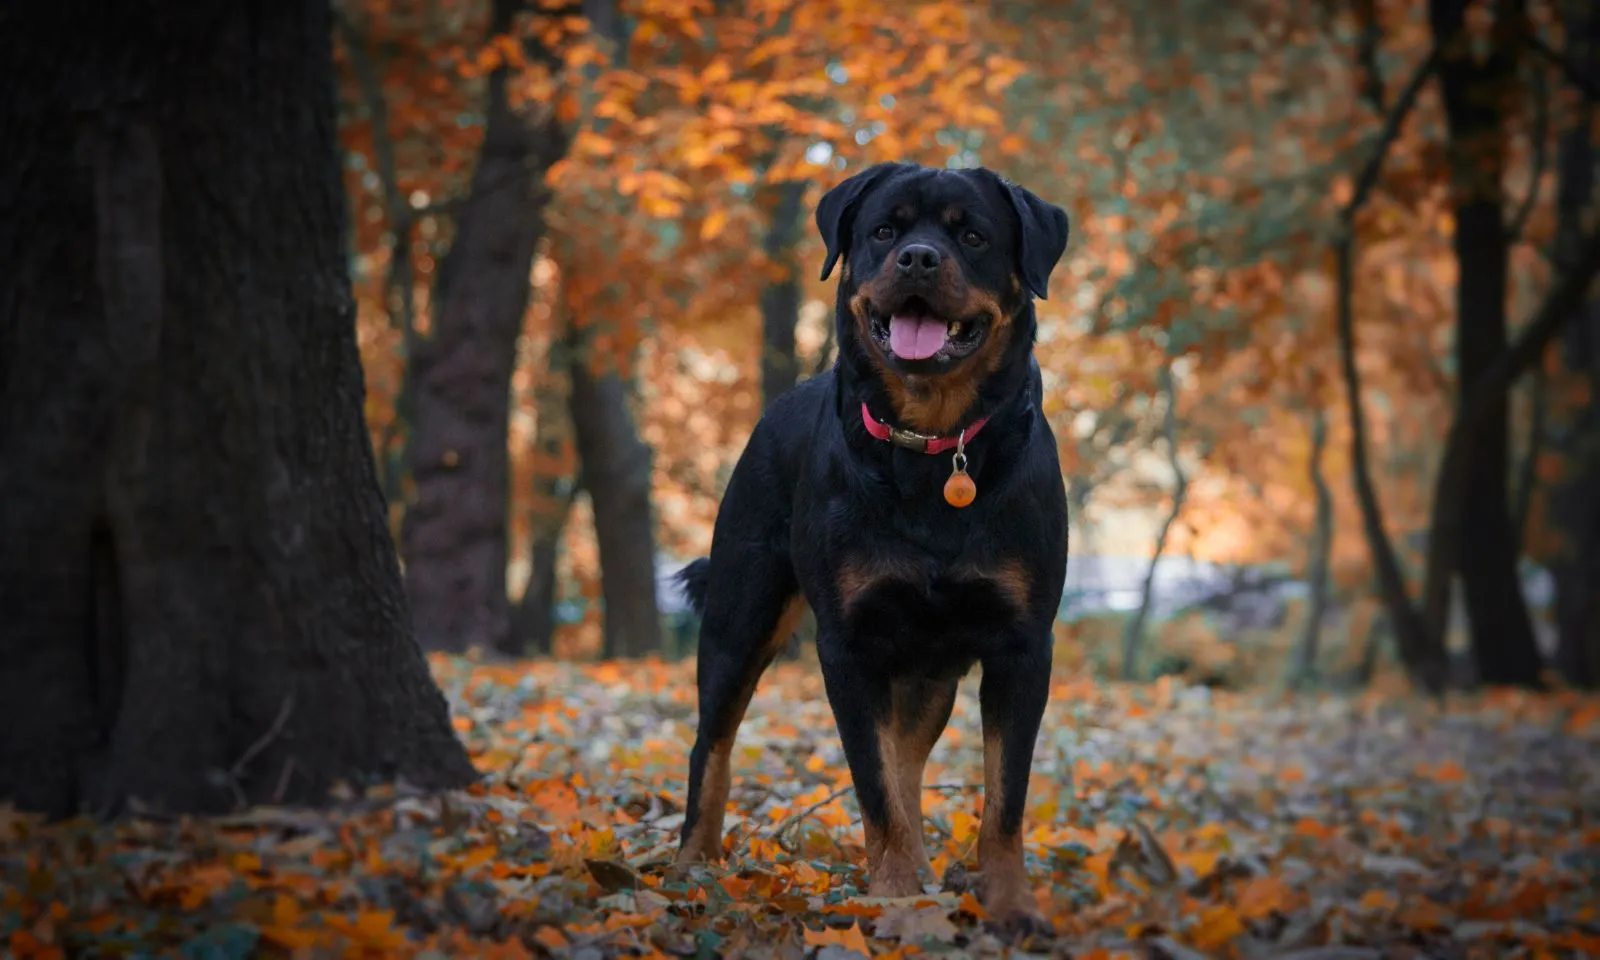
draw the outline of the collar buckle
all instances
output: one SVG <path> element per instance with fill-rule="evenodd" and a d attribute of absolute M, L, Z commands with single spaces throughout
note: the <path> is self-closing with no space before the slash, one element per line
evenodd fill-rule
<path fill-rule="evenodd" d="M 935 438 L 886 424 L 889 429 L 890 443 L 918 452 L 927 452 L 929 442 Z"/>

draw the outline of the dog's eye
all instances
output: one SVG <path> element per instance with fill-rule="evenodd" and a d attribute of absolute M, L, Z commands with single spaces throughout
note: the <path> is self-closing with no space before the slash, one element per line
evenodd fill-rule
<path fill-rule="evenodd" d="M 986 242 L 984 237 L 980 234 L 973 230 L 967 230 L 962 235 L 961 239 L 964 244 L 974 248 L 983 246 Z"/>
<path fill-rule="evenodd" d="M 893 239 L 895 235 L 894 227 L 885 223 L 876 228 L 873 233 L 873 237 L 877 240 L 886 242 Z"/>

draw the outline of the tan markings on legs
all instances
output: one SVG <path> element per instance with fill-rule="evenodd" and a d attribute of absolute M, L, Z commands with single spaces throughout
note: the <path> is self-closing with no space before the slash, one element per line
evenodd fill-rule
<path fill-rule="evenodd" d="M 877 840 L 876 854 L 869 839 L 872 888 L 884 896 L 903 896 L 921 893 L 923 878 L 933 878 L 926 851 L 922 815 L 922 781 L 928 756 L 947 723 L 956 688 L 955 682 L 901 681 L 891 687 L 891 720 L 880 726 L 878 734 L 889 820 L 888 829 Z"/>
<path fill-rule="evenodd" d="M 722 828 L 731 782 L 731 754 L 737 729 L 742 721 L 761 674 L 792 635 L 805 609 L 804 600 L 797 595 L 785 607 L 774 630 L 765 643 L 761 657 L 761 667 L 750 675 L 746 684 L 739 690 L 734 722 L 728 735 L 712 745 L 704 770 L 700 789 L 697 818 L 689 837 L 681 847 L 677 859 L 678 863 L 719 860 L 722 856 Z"/>
<path fill-rule="evenodd" d="M 705 766 L 700 789 L 698 816 L 690 835 L 678 853 L 677 862 L 716 861 L 722 858 L 722 828 L 727 799 L 731 784 L 730 758 L 733 740 L 728 738 L 713 745 Z"/>
<path fill-rule="evenodd" d="M 1001 827 L 1002 810 L 1005 802 L 1002 743 L 998 730 L 986 729 L 984 733 L 984 766 L 985 772 L 984 805 L 979 834 L 979 866 L 983 879 L 983 903 L 992 920 L 1002 923 L 1015 916 L 1036 917 L 1040 915 L 1033 889 L 1025 868 L 1021 833 L 1006 834 Z"/>

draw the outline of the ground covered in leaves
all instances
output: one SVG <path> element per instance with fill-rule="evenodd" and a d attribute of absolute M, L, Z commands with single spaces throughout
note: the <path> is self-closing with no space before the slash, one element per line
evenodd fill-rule
<path fill-rule="evenodd" d="M 331 815 L 261 808 L 210 821 L 46 824 L 0 809 L 0 951 L 19 957 L 166 955 L 193 956 L 816 956 L 1002 955 L 969 885 L 980 804 L 981 752 L 975 685 L 968 684 L 932 761 L 924 800 L 929 842 L 943 884 L 919 899 L 864 899 L 860 831 L 845 765 L 817 675 L 800 666 L 780 667 L 766 677 L 739 735 L 727 864 L 678 877 L 665 869 L 677 839 L 694 699 L 692 665 L 484 665 L 440 659 L 434 665 L 485 783 L 449 798 L 408 796 L 403 789 L 352 797 Z M 1012 955 L 1198 958 L 1600 957 L 1600 700 L 1491 691 L 1440 707 L 1395 695 L 1288 698 L 1226 694 L 1168 683 L 1133 688 L 1059 677 L 1036 755 L 1027 849 L 1040 903 L 1059 935 L 1022 944 Z"/>

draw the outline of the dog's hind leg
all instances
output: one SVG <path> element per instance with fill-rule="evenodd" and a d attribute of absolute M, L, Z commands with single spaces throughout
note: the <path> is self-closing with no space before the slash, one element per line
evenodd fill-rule
<path fill-rule="evenodd" d="M 695 744 L 690 755 L 687 807 L 678 861 L 715 860 L 722 857 L 722 825 L 731 782 L 730 759 L 735 737 L 760 676 L 792 634 L 804 607 L 788 556 L 774 553 L 754 558 L 748 549 L 722 556 L 714 545 L 699 645 L 697 668 L 699 719 Z"/>

